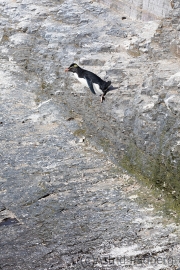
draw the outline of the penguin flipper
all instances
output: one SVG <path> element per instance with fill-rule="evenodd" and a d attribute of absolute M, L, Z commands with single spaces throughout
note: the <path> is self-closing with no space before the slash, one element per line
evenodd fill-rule
<path fill-rule="evenodd" d="M 88 77 L 83 77 L 85 78 L 90 89 L 93 94 L 96 94 L 94 90 L 92 82 Z"/>

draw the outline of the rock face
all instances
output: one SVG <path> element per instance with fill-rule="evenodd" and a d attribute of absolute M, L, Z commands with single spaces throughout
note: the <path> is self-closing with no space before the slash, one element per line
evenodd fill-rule
<path fill-rule="evenodd" d="M 152 20 L 159 19 L 167 15 L 172 8 L 171 4 L 171 0 L 161 0 L 159 1 L 153 0 L 107 0 L 101 0 L 103 1 L 98 1 L 104 3 L 110 7 L 111 9 L 115 9 L 118 13 L 119 10 L 123 11 L 126 15 L 134 19 L 147 20 Z M 172 2 L 175 3 L 175 1 Z"/>
<path fill-rule="evenodd" d="M 175 199 L 179 199 L 180 108 L 179 37 L 179 9 L 177 5 L 168 16 L 160 21 L 149 21 L 145 22 L 122 18 L 125 12 L 115 12 L 112 4 L 111 10 L 104 1 L 70 0 L 39 1 L 31 0 L 0 0 L 0 7 L 0 128 L 1 135 L 0 208 L 0 240 L 1 245 L 0 260 L 0 269 L 6 270 L 31 269 L 43 270 L 72 269 L 146 269 L 179 269 L 179 225 L 170 219 L 176 213 L 169 208 L 165 225 L 161 210 L 153 208 L 161 203 L 161 193 L 158 188 L 158 196 L 152 196 L 150 189 L 141 185 L 133 178 L 122 172 L 111 160 L 134 172 L 152 180 L 170 193 Z M 75 61 L 85 68 L 97 73 L 104 79 L 113 81 L 114 90 L 108 92 L 105 102 L 101 104 L 100 99 L 78 83 L 70 74 L 65 74 L 63 69 Z M 139 1 L 132 1 L 134 5 L 139 5 Z M 103 148 L 109 155 L 109 159 L 104 153 Z M 113 4 L 121 2 L 114 0 Z"/>
<path fill-rule="evenodd" d="M 77 84 L 66 82 L 63 95 L 63 100 L 67 102 L 70 109 L 82 116 L 83 120 L 83 125 L 91 136 L 109 150 L 109 154 L 116 157 L 120 164 L 135 173 L 137 172 L 146 177 L 151 179 L 169 193 L 179 200 L 180 176 L 179 142 L 180 108 L 179 75 L 179 58 L 178 51 L 179 37 L 178 33 L 179 11 L 178 5 L 172 10 L 169 16 L 158 22 L 145 22 L 141 28 L 141 22 L 125 20 L 121 21 L 121 16 L 113 15 L 117 22 L 112 27 L 113 19 L 108 16 L 109 12 L 106 8 L 99 13 L 99 25 L 96 26 L 96 33 L 98 32 L 102 34 L 94 37 L 94 31 L 87 36 L 83 35 L 79 41 L 81 49 L 77 49 L 77 54 L 73 56 L 73 61 L 77 61 L 93 71 L 97 72 L 106 79 L 111 79 L 114 85 L 119 89 L 108 93 L 106 103 L 100 105 L 88 92 L 86 96 L 80 92 L 81 86 Z M 69 100 L 69 95 L 67 91 L 67 87 L 72 87 L 73 96 Z M 93 2 L 93 11 L 99 12 L 100 6 Z M 88 42 L 90 34 L 92 43 Z M 76 31 L 80 27 L 76 26 Z M 84 27 L 80 26 L 81 31 Z"/>
<path fill-rule="evenodd" d="M 59 102 L 64 102 L 72 113 L 73 117 L 77 115 L 81 119 L 81 123 L 89 136 L 103 145 L 118 162 L 129 170 L 140 173 L 145 177 L 149 178 L 179 199 L 180 176 L 179 143 L 180 108 L 179 55 L 179 8 L 177 3 L 168 15 L 160 21 L 152 21 L 142 22 L 129 19 L 123 20 L 124 12 L 118 13 L 108 8 L 106 1 L 91 2 L 83 1 L 58 1 L 53 3 L 35 4 L 31 0 L 13 3 L 9 0 L 8 4 L 1 2 L 2 17 L 1 30 L 1 49 L 3 58 L 14 61 L 28 72 L 39 76 L 44 97 L 51 95 Z M 100 104 L 99 99 L 91 94 L 89 90 L 84 88 L 72 78 L 71 74 L 64 74 L 64 68 L 75 61 L 85 68 L 99 74 L 103 79 L 111 80 L 116 90 L 108 92 L 105 103 Z M 168 6 L 168 1 L 159 1 L 157 5 Z M 148 2 L 132 1 L 138 6 Z M 113 1 L 117 3 L 126 6 L 126 1 Z"/>

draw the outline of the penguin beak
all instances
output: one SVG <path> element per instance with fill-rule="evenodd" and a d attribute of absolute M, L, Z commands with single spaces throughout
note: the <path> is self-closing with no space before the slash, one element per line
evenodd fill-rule
<path fill-rule="evenodd" d="M 65 72 L 68 72 L 69 70 L 69 68 L 67 68 L 66 67 Z"/>

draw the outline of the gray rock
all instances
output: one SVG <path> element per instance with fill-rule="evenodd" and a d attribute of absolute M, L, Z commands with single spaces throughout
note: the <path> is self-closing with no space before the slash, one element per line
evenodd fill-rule
<path fill-rule="evenodd" d="M 25 269 L 82 269 L 95 268 L 116 269 L 130 267 L 148 269 L 156 267 L 170 269 L 179 267 L 179 226 L 170 217 L 177 218 L 177 213 L 167 206 L 167 200 L 162 195 L 162 189 L 172 195 L 175 202 L 179 199 L 179 83 L 178 75 L 179 65 L 176 56 L 172 54 L 170 41 L 175 40 L 178 47 L 177 22 L 179 15 L 178 10 L 173 10 L 169 17 L 164 18 L 156 32 L 155 38 L 150 41 L 154 33 L 145 22 L 127 19 L 122 21 L 126 9 L 129 15 L 138 18 L 145 16 L 145 10 L 139 14 L 139 2 L 132 1 L 134 9 L 130 15 L 126 0 L 122 12 L 114 12 L 113 8 L 121 6 L 123 1 L 87 1 L 83 0 L 39 1 L 28 0 L 16 1 L 7 0 L 0 3 L 1 14 L 0 55 L 1 66 L 0 101 L 1 162 L 0 179 L 0 223 L 1 227 L 0 236 L 1 241 L 0 268 L 8 270 Z M 113 86 L 107 94 L 105 101 L 101 104 L 100 99 L 78 83 L 71 74 L 64 73 L 64 68 L 76 61 L 88 69 L 111 81 Z M 151 188 L 144 186 L 119 168 L 119 164 L 128 170 L 143 175 L 158 186 L 156 196 L 151 195 Z M 152 0 L 148 12 L 156 5 L 163 18 L 168 9 L 166 0 L 158 4 Z M 137 45 L 138 54 L 132 54 L 128 52 L 131 42 Z M 162 212 L 153 207 L 161 205 L 167 212 L 164 220 Z M 150 45 L 147 52 L 138 52 L 146 48 L 146 44 Z M 149 32 L 143 30 L 145 26 L 149 27 Z M 157 265 L 157 259 L 162 265 Z"/>

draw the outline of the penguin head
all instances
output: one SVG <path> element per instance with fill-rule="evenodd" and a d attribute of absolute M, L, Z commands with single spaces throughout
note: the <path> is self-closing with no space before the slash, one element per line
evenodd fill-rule
<path fill-rule="evenodd" d="M 69 72 L 68 71 L 75 73 L 78 71 L 76 70 L 80 67 L 75 63 L 74 63 L 69 66 L 69 67 L 65 69 L 65 72 Z"/>

